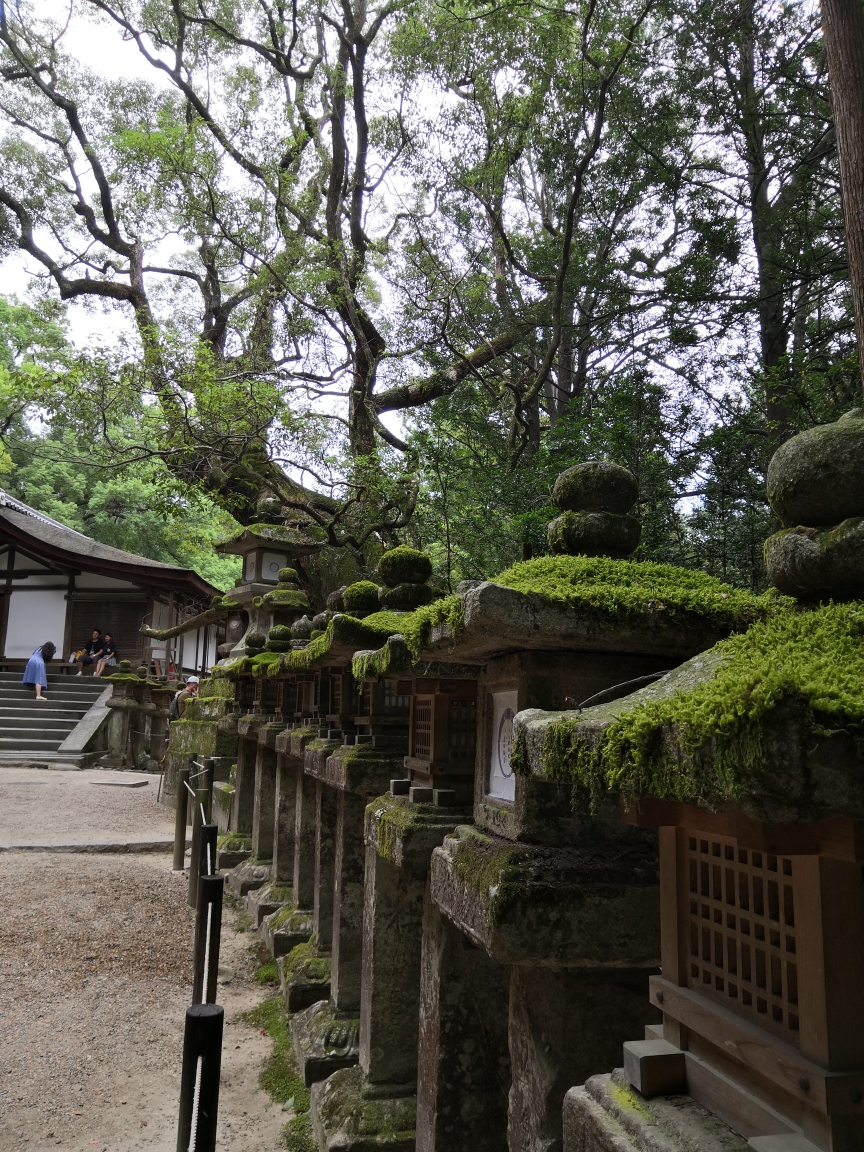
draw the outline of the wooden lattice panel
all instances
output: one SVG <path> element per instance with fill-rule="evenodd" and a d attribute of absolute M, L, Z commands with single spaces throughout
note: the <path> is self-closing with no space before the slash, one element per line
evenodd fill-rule
<path fill-rule="evenodd" d="M 455 697 L 450 698 L 449 720 L 450 754 L 451 761 L 473 760 L 476 740 L 476 699 Z"/>
<path fill-rule="evenodd" d="M 431 759 L 432 751 L 433 696 L 414 696 L 413 701 L 414 714 L 413 719 L 411 756 L 423 759 Z"/>
<path fill-rule="evenodd" d="M 410 695 L 405 695 L 397 693 L 396 688 L 396 684 L 385 680 L 384 687 L 384 713 L 388 715 L 403 715 L 407 716 L 409 712 L 411 699 Z"/>
<path fill-rule="evenodd" d="M 739 847 L 736 840 L 697 833 L 687 838 L 689 980 L 689 988 L 722 998 L 725 1005 L 797 1044 L 799 1027 L 793 860 Z"/>

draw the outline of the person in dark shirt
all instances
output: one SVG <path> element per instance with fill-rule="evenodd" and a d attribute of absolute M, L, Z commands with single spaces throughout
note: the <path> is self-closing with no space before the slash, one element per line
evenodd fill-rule
<path fill-rule="evenodd" d="M 102 655 L 97 664 L 94 676 L 101 677 L 107 667 L 115 667 L 117 663 L 117 650 L 111 633 L 106 632 L 103 637 L 102 650 Z"/>
<path fill-rule="evenodd" d="M 82 675 L 84 666 L 86 666 L 98 663 L 104 653 L 104 643 L 102 639 L 102 634 L 100 629 L 94 629 L 91 636 L 91 640 L 87 644 L 78 659 L 78 676 Z"/>

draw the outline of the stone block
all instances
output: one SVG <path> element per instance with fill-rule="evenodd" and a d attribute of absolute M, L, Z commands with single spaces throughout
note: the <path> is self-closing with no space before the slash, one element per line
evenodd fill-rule
<path fill-rule="evenodd" d="M 647 1039 L 642 1041 L 627 1041 L 623 1047 L 625 1076 L 633 1088 L 647 1097 L 682 1093 L 686 1091 L 686 1066 L 684 1052 L 663 1039 Z"/>
<path fill-rule="evenodd" d="M 307 756 L 304 765 L 304 770 L 334 788 L 370 797 L 388 790 L 393 776 L 402 771 L 404 756 L 388 748 L 377 748 L 371 744 L 351 745 L 341 745 L 324 759 L 318 758 L 312 760 Z"/>
<path fill-rule="evenodd" d="M 459 825 L 432 854 L 431 885 L 433 899 L 452 922 L 501 963 L 596 967 L 607 965 L 648 969 L 659 965 L 660 946 L 656 840 L 622 854 L 620 846 L 601 843 L 583 848 L 552 848 L 518 844 Z"/>
<path fill-rule="evenodd" d="M 620 1069 L 609 1075 L 591 1077 L 583 1086 L 570 1089 L 565 1096 L 563 1111 L 563 1152 L 749 1152 L 748 1143 L 689 1096 L 658 1097 L 648 1100 L 632 1089 Z M 783 1152 L 792 1152 L 788 1145 L 783 1145 Z"/>
<path fill-rule="evenodd" d="M 319 1149 L 326 1152 L 375 1152 L 379 1149 L 389 1152 L 415 1152 L 416 1098 L 395 1086 L 367 1085 L 360 1068 L 347 1068 L 312 1086 L 310 1110 L 315 1138 Z"/>
<path fill-rule="evenodd" d="M 329 1001 L 320 1001 L 294 1016 L 289 1023 L 299 1070 L 307 1087 L 330 1076 L 333 1072 L 357 1064 L 359 1053 L 359 1022 L 356 1018 L 346 1017 L 335 1013 Z"/>
<path fill-rule="evenodd" d="M 331 959 L 329 955 L 319 953 L 310 939 L 292 948 L 289 953 L 278 958 L 277 963 L 280 979 L 280 990 L 285 1000 L 288 1012 L 294 1014 L 330 998 Z"/>
<path fill-rule="evenodd" d="M 259 888 L 269 881 L 270 873 L 270 865 L 249 859 L 227 872 L 226 884 L 230 893 L 236 898 L 242 898 L 251 890 Z"/>
<path fill-rule="evenodd" d="M 233 785 L 224 781 L 215 781 L 213 789 L 213 816 L 221 833 L 229 830 L 231 813 L 233 808 L 235 790 Z"/>
<path fill-rule="evenodd" d="M 272 873 L 268 866 L 268 882 L 257 888 L 248 890 L 243 897 L 243 904 L 247 914 L 251 917 L 256 928 L 260 928 L 263 919 L 280 909 L 291 900 L 292 892 L 290 886 L 279 886 L 272 882 Z"/>
<path fill-rule="evenodd" d="M 312 919 L 309 910 L 297 909 L 295 905 L 289 902 L 269 913 L 260 921 L 259 934 L 274 958 L 289 954 L 294 949 L 308 940 L 312 927 Z"/>

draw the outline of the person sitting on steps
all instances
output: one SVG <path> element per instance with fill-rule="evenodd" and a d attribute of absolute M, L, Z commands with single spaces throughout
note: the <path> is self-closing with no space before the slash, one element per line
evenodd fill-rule
<path fill-rule="evenodd" d="M 101 629 L 95 628 L 91 635 L 91 639 L 85 647 L 77 662 L 78 666 L 77 676 L 82 676 L 84 666 L 97 664 L 104 654 L 104 643 L 102 639 Z"/>
<path fill-rule="evenodd" d="M 117 665 L 117 650 L 110 632 L 105 632 L 102 643 L 102 654 L 97 663 L 94 675 L 96 677 L 101 677 L 107 667 L 112 668 Z"/>
<path fill-rule="evenodd" d="M 56 646 L 49 641 L 36 648 L 26 666 L 22 681 L 25 686 L 35 688 L 35 700 L 46 700 L 47 682 L 46 664 L 51 661 L 56 651 Z"/>

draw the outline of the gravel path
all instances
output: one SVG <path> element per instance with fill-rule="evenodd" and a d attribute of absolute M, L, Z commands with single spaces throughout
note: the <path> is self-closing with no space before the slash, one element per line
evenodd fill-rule
<path fill-rule="evenodd" d="M 169 839 L 173 837 L 173 811 L 155 803 L 160 778 L 154 775 L 96 770 L 64 771 L 0 767 L 0 845 L 37 843 L 108 842 Z M 142 781 L 144 786 L 129 787 Z"/>
<path fill-rule="evenodd" d="M 190 1001 L 193 915 L 186 901 L 186 877 L 172 873 L 168 854 L 69 854 L 22 851 L 0 854 L 0 1152 L 62 1148 L 64 1152 L 174 1152 L 184 1011 Z M 226 908 L 220 965 L 234 973 L 218 995 L 226 1013 L 218 1147 L 235 1152 L 271 1152 L 277 1148 L 285 1116 L 257 1086 L 258 1076 L 270 1052 L 271 1042 L 236 1017 L 263 999 L 265 992 L 256 982 L 255 935 L 234 932 L 234 914 Z M 75 781 L 50 782 L 49 822 L 60 839 L 67 839 L 69 824 L 96 842 L 115 840 L 121 830 L 140 836 L 142 812 L 164 831 L 165 821 L 143 789 L 86 788 L 88 773 L 75 773 Z M 28 799 L 12 800 L 16 835 L 26 838 L 34 810 L 44 823 L 46 808 Z M 7 776 L 22 779 L 28 774 L 19 770 L 0 773 L 0 810 L 7 804 Z M 7 840 L 10 816 L 3 811 L 0 840 Z M 111 822 L 104 822 L 106 793 Z M 99 792 L 96 808 L 87 798 Z"/>

